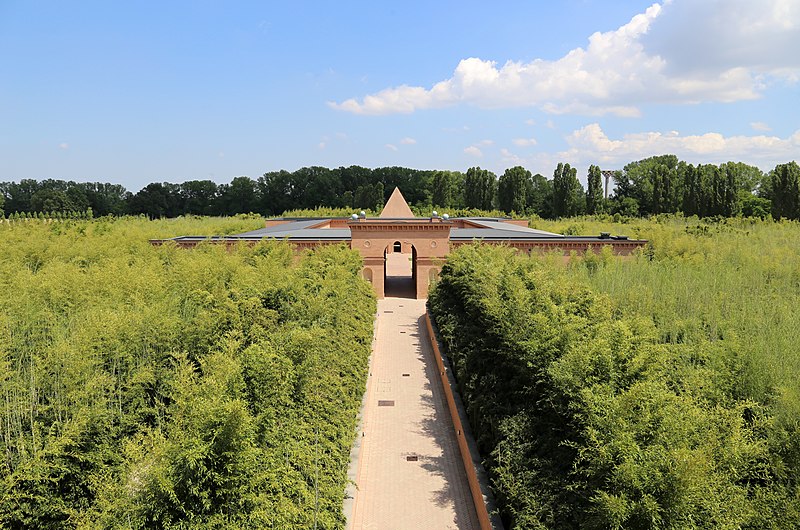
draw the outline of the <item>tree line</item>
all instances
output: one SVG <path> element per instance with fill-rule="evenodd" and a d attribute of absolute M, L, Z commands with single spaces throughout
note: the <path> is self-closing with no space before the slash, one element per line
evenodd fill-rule
<path fill-rule="evenodd" d="M 421 208 L 499 210 L 511 214 L 555 218 L 604 213 L 631 217 L 671 213 L 709 217 L 751 216 L 800 219 L 800 166 L 795 162 L 780 164 L 766 174 L 757 167 L 738 162 L 692 165 L 672 155 L 660 155 L 629 163 L 620 171 L 603 171 L 596 165 L 589 166 L 586 188 L 578 181 L 576 168 L 567 163 L 559 163 L 550 179 L 519 166 L 506 169 L 500 177 L 488 170 L 473 166 L 466 171 L 421 170 L 399 167 L 369 168 L 353 166 L 330 169 L 318 166 L 304 167 L 292 172 L 283 170 L 268 172 L 256 179 L 245 176 L 234 177 L 229 184 L 218 184 L 209 180 L 189 180 L 182 183 L 154 182 L 134 193 L 117 184 L 25 179 L 15 182 L 0 183 L 0 214 L 23 216 L 33 213 L 80 212 L 90 211 L 95 215 L 145 215 L 151 218 L 168 218 L 186 215 L 228 216 L 243 213 L 278 215 L 291 210 L 313 209 L 317 207 L 380 209 L 395 187 L 399 187 L 410 204 Z"/>

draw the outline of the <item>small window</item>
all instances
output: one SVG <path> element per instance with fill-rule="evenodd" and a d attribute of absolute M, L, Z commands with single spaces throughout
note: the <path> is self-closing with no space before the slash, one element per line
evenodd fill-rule
<path fill-rule="evenodd" d="M 398 241 L 394 243 L 393 247 L 393 251 L 396 252 L 401 252 L 402 247 L 400 242 Z"/>

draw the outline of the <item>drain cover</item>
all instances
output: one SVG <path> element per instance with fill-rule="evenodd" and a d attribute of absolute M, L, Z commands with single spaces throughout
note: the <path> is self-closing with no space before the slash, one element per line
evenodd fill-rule
<path fill-rule="evenodd" d="M 406 460 L 415 462 L 418 461 L 418 456 L 416 455 L 408 455 L 410 456 L 406 456 Z"/>
<path fill-rule="evenodd" d="M 410 377 L 410 374 L 408 373 L 404 373 L 403 372 L 402 377 Z"/>
<path fill-rule="evenodd" d="M 394 400 L 379 400 L 378 402 L 378 406 L 380 407 L 384 406 L 388 407 L 392 407 L 396 404 Z"/>
<path fill-rule="evenodd" d="M 390 310 L 386 310 L 382 313 L 394 313 L 394 311 Z"/>

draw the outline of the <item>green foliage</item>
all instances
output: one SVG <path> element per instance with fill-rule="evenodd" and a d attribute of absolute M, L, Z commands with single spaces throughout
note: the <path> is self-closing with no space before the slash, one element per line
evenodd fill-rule
<path fill-rule="evenodd" d="M 182 218 L 170 221 L 151 221 L 141 218 L 16 222 L 0 224 L 0 430 L 0 526 L 6 528 L 264 528 L 341 528 L 347 464 L 366 376 L 375 306 L 370 286 L 360 279 L 360 257 L 344 247 L 326 247 L 297 257 L 286 243 L 273 242 L 230 248 L 208 243 L 187 251 L 168 244 L 153 248 L 147 240 L 187 233 L 232 233 L 260 227 L 260 218 L 243 216 L 225 219 Z"/>
<path fill-rule="evenodd" d="M 772 202 L 772 216 L 778 219 L 785 218 L 797 220 L 800 219 L 800 167 L 795 161 L 785 164 L 779 164 L 770 174 L 770 184 L 768 190 L 768 195 Z"/>
<path fill-rule="evenodd" d="M 290 210 L 310 210 L 322 207 L 333 209 L 379 209 L 397 186 L 401 189 L 410 206 L 427 211 L 433 208 L 491 210 L 498 207 L 506 212 L 550 218 L 600 212 L 606 208 L 602 185 L 598 183 L 599 167 L 590 165 L 585 196 L 573 168 L 560 164 L 550 181 L 540 174 L 532 175 L 520 166 L 507 169 L 499 181 L 493 173 L 474 166 L 466 172 L 439 170 L 420 170 L 394 166 L 374 168 L 355 166 L 332 168 L 314 166 L 267 172 L 256 180 L 246 176 L 235 177 L 229 184 L 217 184 L 207 180 L 190 180 L 179 184 L 167 182 L 149 184 L 134 194 L 115 184 L 23 179 L 18 182 L 0 182 L 0 208 L 8 213 L 43 212 L 83 212 L 90 208 L 98 216 L 131 214 L 159 218 L 186 215 L 233 215 L 251 213 L 274 216 Z M 797 194 L 791 179 L 773 179 L 785 169 L 792 171 L 792 163 L 780 165 L 767 176 L 757 167 L 738 162 L 694 166 L 678 159 L 675 155 L 660 155 L 629 163 L 614 175 L 615 188 L 607 206 L 611 212 L 626 216 L 643 216 L 681 212 L 702 217 L 723 216 L 761 216 L 765 200 L 776 198 L 778 202 Z M 784 207 L 780 203 L 773 215 L 777 217 Z M 755 193 L 761 199 L 757 203 L 751 199 Z M 795 218 L 781 212 L 780 217 Z"/>
<path fill-rule="evenodd" d="M 464 176 L 461 172 L 445 171 L 434 171 L 432 179 L 432 205 L 441 208 L 450 208 L 463 207 L 464 199 Z"/>
<path fill-rule="evenodd" d="M 604 218 L 579 219 L 585 231 L 623 232 L 652 240 L 651 251 L 627 260 L 612 257 L 609 251 L 572 258 L 565 268 L 559 255 L 536 258 L 515 255 L 511 249 L 465 246 L 450 254 L 429 303 L 453 367 L 504 518 L 510 528 L 797 528 L 800 522 L 798 418 L 800 414 L 800 357 L 796 353 L 800 323 L 794 307 L 800 295 L 797 270 L 800 230 L 796 224 L 749 220 L 700 223 L 695 219 L 666 217 L 619 226 Z M 559 232 L 576 219 L 559 223 L 536 220 L 536 228 Z"/>
<path fill-rule="evenodd" d="M 581 185 L 577 178 L 577 170 L 568 164 L 559 163 L 554 172 L 553 180 L 552 211 L 553 216 L 557 218 L 574 216 L 582 212 L 585 205 L 585 200 Z"/>
<path fill-rule="evenodd" d="M 497 178 L 495 174 L 479 167 L 472 167 L 467 170 L 464 180 L 464 204 L 466 208 L 470 208 L 482 210 L 493 210 L 495 203 L 495 198 L 497 190 Z"/>
<path fill-rule="evenodd" d="M 531 187 L 531 181 L 532 177 L 531 172 L 520 166 L 516 166 L 505 171 L 499 180 L 498 187 L 498 208 L 508 213 L 514 212 L 521 213 L 525 213 L 528 202 L 527 193 Z"/>
<path fill-rule="evenodd" d="M 594 164 L 589 167 L 587 181 L 586 204 L 586 213 L 590 215 L 601 213 L 603 209 L 603 204 L 604 196 L 603 192 L 602 175 L 600 168 Z"/>

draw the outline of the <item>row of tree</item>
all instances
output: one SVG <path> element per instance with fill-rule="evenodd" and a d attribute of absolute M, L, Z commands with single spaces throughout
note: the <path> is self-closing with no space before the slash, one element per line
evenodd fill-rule
<path fill-rule="evenodd" d="M 600 213 L 617 213 L 627 216 L 644 216 L 662 213 L 682 213 L 701 217 L 738 215 L 798 219 L 800 215 L 800 167 L 794 162 L 777 165 L 770 173 L 740 162 L 729 162 L 718 166 L 708 164 L 692 165 L 680 160 L 674 155 L 662 155 L 629 163 L 621 171 L 603 172 L 596 164 L 589 167 L 585 191 L 577 177 L 577 170 L 568 163 L 559 163 L 550 179 L 519 166 L 509 168 L 500 176 L 479 167 L 470 168 L 465 172 L 420 170 L 398 167 L 372 169 L 356 166 L 331 169 L 317 166 L 301 168 L 293 172 L 283 170 L 267 173 L 255 180 L 245 176 L 236 177 L 228 184 L 219 185 L 209 180 L 190 180 L 180 184 L 152 182 L 135 194 L 116 184 L 24 179 L 19 182 L 0 183 L 0 213 L 85 211 L 90 208 L 97 215 L 143 214 L 155 218 L 185 215 L 232 215 L 249 212 L 277 216 L 286 211 L 319 207 L 379 209 L 395 187 L 399 187 L 410 204 L 420 207 L 492 210 L 551 218 Z M 613 190 L 608 190 L 609 177 L 613 177 Z"/>

